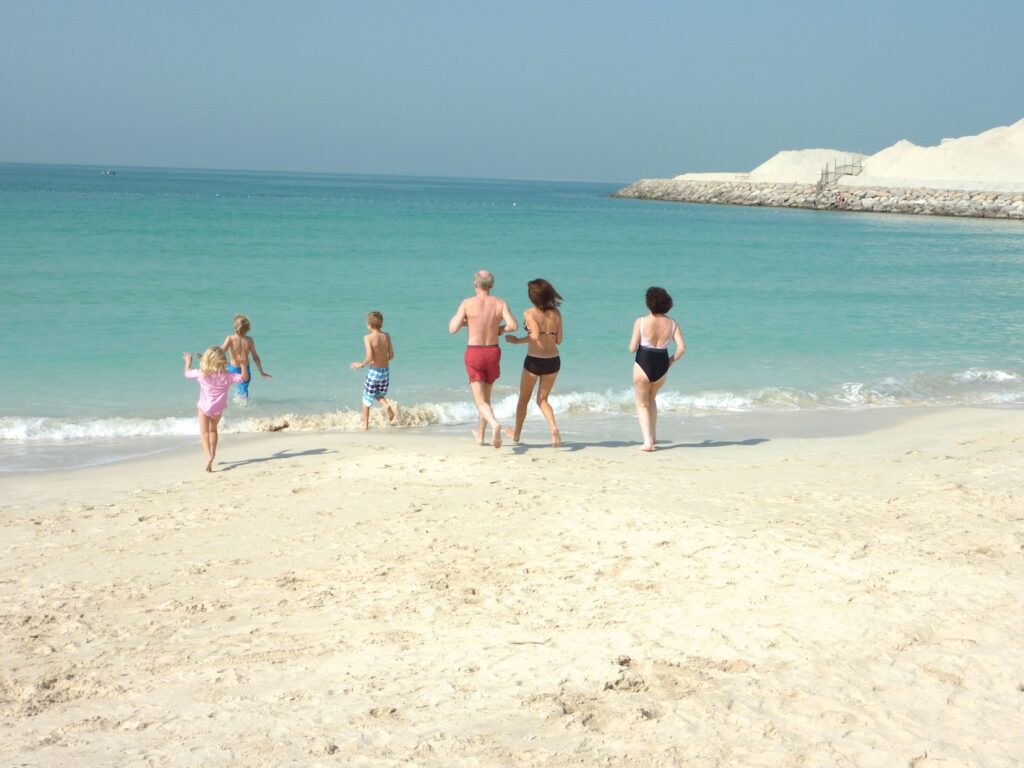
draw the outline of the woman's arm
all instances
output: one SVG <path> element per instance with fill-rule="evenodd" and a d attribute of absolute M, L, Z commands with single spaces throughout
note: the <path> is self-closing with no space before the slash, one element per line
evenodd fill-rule
<path fill-rule="evenodd" d="M 558 320 L 558 324 L 556 337 L 556 345 L 561 345 L 563 340 L 563 317 L 560 311 L 556 309 Z"/>
<path fill-rule="evenodd" d="M 675 323 L 675 329 L 673 337 L 676 347 L 675 353 L 670 360 L 670 365 L 675 363 L 677 361 L 685 354 L 686 348 L 685 340 L 678 323 Z"/>
<path fill-rule="evenodd" d="M 530 324 L 527 313 L 528 309 L 523 315 L 523 321 L 524 329 L 527 330 L 527 336 L 523 337 L 517 337 L 511 334 L 506 334 L 505 339 L 508 343 L 517 344 L 527 343 L 531 338 L 535 338 L 534 331 L 528 329 Z"/>
<path fill-rule="evenodd" d="M 629 346 L 629 350 L 631 353 L 635 353 L 639 347 L 640 337 L 640 328 L 641 318 L 637 318 L 634 323 L 632 334 Z"/>

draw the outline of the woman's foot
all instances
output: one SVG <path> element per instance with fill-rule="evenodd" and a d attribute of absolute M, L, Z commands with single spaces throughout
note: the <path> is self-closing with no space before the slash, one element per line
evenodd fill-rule
<path fill-rule="evenodd" d="M 558 429 L 551 430 L 552 443 L 552 447 L 556 448 L 561 446 L 561 440 L 560 433 Z"/>
<path fill-rule="evenodd" d="M 501 429 L 499 425 L 495 425 L 492 429 L 492 439 L 491 443 L 494 448 L 499 448 L 502 446 Z"/>
<path fill-rule="evenodd" d="M 206 467 L 205 465 L 205 471 L 208 473 L 212 473 L 212 468 L 213 460 L 212 458 L 207 461 Z"/>
<path fill-rule="evenodd" d="M 654 448 L 653 444 L 644 442 L 640 447 L 640 450 L 644 452 L 653 452 Z"/>
<path fill-rule="evenodd" d="M 479 446 L 484 446 L 484 439 L 485 435 L 483 430 L 471 430 L 472 435 Z"/>
<path fill-rule="evenodd" d="M 520 436 L 516 435 L 513 428 L 506 428 L 505 432 L 507 437 L 514 442 L 518 443 L 520 440 Z"/>

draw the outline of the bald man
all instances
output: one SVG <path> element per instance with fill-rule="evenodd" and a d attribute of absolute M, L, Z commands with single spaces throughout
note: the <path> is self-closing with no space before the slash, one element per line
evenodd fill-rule
<path fill-rule="evenodd" d="M 478 429 L 472 432 L 479 445 L 484 445 L 487 425 L 493 430 L 491 444 L 496 448 L 501 448 L 501 428 L 494 415 L 490 400 L 493 385 L 500 375 L 500 362 L 501 350 L 498 344 L 499 335 L 517 330 L 517 323 L 505 300 L 489 295 L 494 283 L 494 277 L 489 271 L 481 270 L 474 274 L 473 282 L 475 295 L 462 301 L 459 307 L 449 324 L 449 332 L 454 335 L 464 326 L 468 329 L 467 347 L 464 359 L 471 390 L 478 412 Z"/>

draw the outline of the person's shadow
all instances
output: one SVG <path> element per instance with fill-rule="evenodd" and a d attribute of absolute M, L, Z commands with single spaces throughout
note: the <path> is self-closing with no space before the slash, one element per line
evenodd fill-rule
<path fill-rule="evenodd" d="M 292 452 L 288 449 L 277 452 L 269 456 L 247 459 L 231 462 L 218 462 L 219 471 L 228 471 L 245 465 L 261 463 L 277 460 L 293 459 L 305 456 L 320 455 L 324 455 L 330 453 L 337 453 L 337 451 L 331 450 L 324 448 L 319 448 L 298 452 Z"/>
<path fill-rule="evenodd" d="M 737 446 L 755 446 L 769 441 L 769 438 L 748 438 L 743 440 L 732 441 L 707 439 L 698 443 L 674 443 L 670 441 L 658 441 L 655 452 L 679 448 L 711 448 Z M 642 442 L 638 441 L 607 440 L 594 442 L 574 441 L 563 441 L 561 448 L 570 451 L 578 451 L 590 447 L 618 448 L 639 446 Z M 520 454 L 532 449 L 551 448 L 549 443 L 532 444 L 520 442 L 513 447 L 513 453 Z"/>

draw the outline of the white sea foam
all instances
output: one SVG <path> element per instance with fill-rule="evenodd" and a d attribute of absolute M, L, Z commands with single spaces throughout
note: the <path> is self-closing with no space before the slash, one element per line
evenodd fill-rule
<path fill-rule="evenodd" d="M 970 369 L 952 374 L 917 373 L 905 378 L 887 377 L 875 382 L 847 382 L 835 387 L 812 392 L 786 387 L 769 387 L 740 392 L 713 389 L 688 394 L 666 389 L 659 394 L 658 405 L 660 412 L 693 415 L 731 413 L 942 405 L 1005 405 L 1024 404 L 1024 378 L 1020 373 L 1001 369 Z M 0 440 L 21 443 L 57 443 L 119 438 L 189 436 L 197 434 L 194 417 L 81 419 L 32 417 L 1 417 Z M 354 410 L 308 414 L 286 413 L 269 417 L 226 416 L 221 430 L 230 433 L 253 433 L 284 429 L 306 431 L 336 430 L 347 431 L 360 429 L 360 414 Z M 632 416 L 635 407 L 632 388 L 606 391 L 555 392 L 549 401 L 557 415 Z M 419 427 L 469 424 L 477 419 L 475 405 L 470 400 L 420 403 L 406 406 L 396 402 L 398 427 Z M 514 418 L 518 396 L 513 392 L 494 402 L 495 415 L 506 424 Z M 530 414 L 539 413 L 535 402 L 530 401 Z M 377 408 L 372 414 L 375 421 L 383 419 Z"/>

